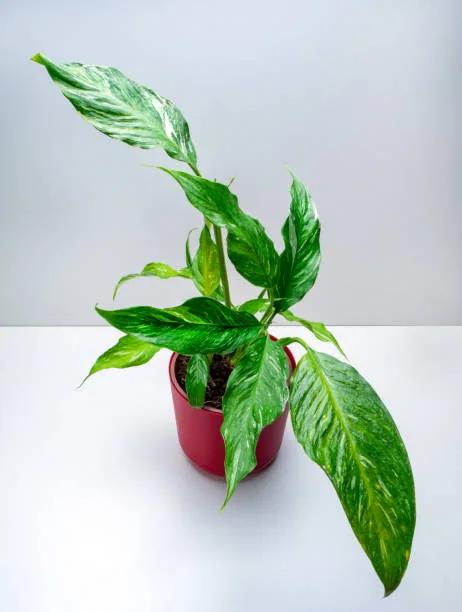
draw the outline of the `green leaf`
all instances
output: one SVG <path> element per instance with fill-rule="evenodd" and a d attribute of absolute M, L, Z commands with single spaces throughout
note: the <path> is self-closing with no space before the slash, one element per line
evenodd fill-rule
<path fill-rule="evenodd" d="M 310 349 L 299 362 L 291 379 L 290 392 L 290 404 L 293 426 L 296 437 L 310 457 L 322 467 L 334 485 L 354 533 L 371 561 L 385 588 L 385 596 L 394 591 L 400 583 L 408 563 L 415 524 L 415 497 L 412 473 L 405 447 L 390 414 L 374 390 L 353 367 L 330 356 Z"/>
<path fill-rule="evenodd" d="M 211 237 L 209 229 L 206 224 L 202 230 L 200 237 L 198 250 L 191 264 L 192 276 L 194 283 L 200 292 L 207 297 L 212 296 L 220 284 L 220 271 L 218 253 L 217 248 Z"/>
<path fill-rule="evenodd" d="M 285 248 L 280 257 L 279 264 L 279 274 L 276 295 L 276 306 L 278 311 L 286 310 L 304 297 L 314 284 L 318 273 L 321 260 L 319 239 L 320 235 L 320 225 L 316 209 L 308 191 L 301 181 L 296 176 L 292 175 L 290 214 L 283 226 L 282 232 Z"/>
<path fill-rule="evenodd" d="M 227 238 L 227 251 L 229 257 L 239 274 L 255 286 L 267 288 L 272 288 L 276 282 L 278 271 L 278 256 L 273 241 L 269 238 L 260 222 L 253 218 L 247 216 L 243 219 L 239 229 L 229 231 Z"/>
<path fill-rule="evenodd" d="M 136 147 L 147 149 L 159 147 L 174 159 L 195 165 L 197 161 L 196 153 L 190 137 L 188 124 L 179 109 L 170 101 L 150 89 L 131 80 L 118 70 L 110 67 L 94 66 L 77 63 L 56 63 L 40 54 L 36 54 L 32 60 L 46 67 L 51 78 L 83 118 L 102 133 Z"/>
<path fill-rule="evenodd" d="M 244 355 L 231 373 L 223 400 L 223 424 L 221 430 L 226 449 L 225 468 L 227 483 L 227 494 L 223 507 L 227 504 L 240 481 L 255 468 L 257 463 L 255 453 L 258 438 L 263 428 L 275 421 L 283 412 L 288 398 L 288 388 L 287 381 L 289 373 L 288 361 L 284 349 L 266 335 L 255 340 L 248 346 Z"/>
<path fill-rule="evenodd" d="M 225 185 L 183 172 L 160 168 L 174 178 L 182 187 L 189 202 L 196 208 L 211 222 L 228 230 L 228 254 L 237 271 L 252 284 L 263 287 L 274 287 L 277 278 L 279 258 L 272 241 L 267 235 L 263 227 L 257 220 L 243 212 L 239 207 L 237 198 Z"/>
<path fill-rule="evenodd" d="M 134 335 L 140 339 L 185 355 L 216 353 L 226 354 L 232 352 L 239 346 L 255 338 L 263 328 L 258 320 L 250 314 L 232 310 L 212 298 L 196 297 L 188 300 L 183 304 L 173 308 L 161 309 L 143 306 L 117 310 L 104 310 L 96 307 L 97 312 L 114 327 L 126 333 Z"/>
<path fill-rule="evenodd" d="M 187 368 L 185 383 L 189 402 L 192 407 L 202 407 L 205 400 L 205 396 L 209 375 L 209 363 L 206 355 L 199 354 L 191 355 Z"/>
<path fill-rule="evenodd" d="M 120 338 L 118 343 L 99 356 L 89 373 L 80 386 L 93 374 L 99 371 L 110 368 L 125 368 L 137 366 L 147 363 L 162 347 L 153 345 L 154 344 L 144 342 L 133 336 L 127 335 Z"/>
<path fill-rule="evenodd" d="M 130 274 L 123 277 L 119 280 L 114 290 L 113 299 L 115 299 L 121 285 L 132 279 L 142 277 L 157 277 L 162 279 L 166 279 L 174 277 L 179 277 L 191 279 L 192 275 L 191 271 L 187 268 L 176 270 L 167 264 L 156 262 L 146 264 L 141 273 Z"/>
<path fill-rule="evenodd" d="M 246 301 L 238 307 L 238 311 L 244 311 L 254 315 L 260 312 L 264 312 L 268 307 L 270 303 L 269 299 L 260 298 L 257 298 Z"/>
<path fill-rule="evenodd" d="M 297 316 L 290 311 L 287 310 L 279 313 L 287 320 L 293 322 L 298 322 L 314 334 L 314 336 L 319 340 L 325 342 L 331 342 L 343 356 L 347 359 L 346 355 L 340 346 L 334 335 L 328 330 L 322 322 L 311 322 Z"/>

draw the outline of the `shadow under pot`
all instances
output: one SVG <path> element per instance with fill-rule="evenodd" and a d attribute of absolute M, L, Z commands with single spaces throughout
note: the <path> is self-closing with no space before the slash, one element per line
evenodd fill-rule
<path fill-rule="evenodd" d="M 169 363 L 169 374 L 179 442 L 184 453 L 193 464 L 204 471 L 217 476 L 224 477 L 225 446 L 220 429 L 223 422 L 223 414 L 221 409 L 211 407 L 193 408 L 189 403 L 186 393 L 179 384 L 175 372 L 178 353 L 173 353 Z M 289 407 L 287 402 L 284 412 L 272 423 L 263 429 L 257 442 L 256 451 L 257 465 L 253 472 L 259 471 L 270 465 L 276 457 L 281 446 L 288 415 Z M 293 354 L 286 346 L 284 350 L 287 356 L 291 374 L 295 368 L 296 364 Z M 272 340 L 276 340 L 275 336 L 270 336 Z"/>

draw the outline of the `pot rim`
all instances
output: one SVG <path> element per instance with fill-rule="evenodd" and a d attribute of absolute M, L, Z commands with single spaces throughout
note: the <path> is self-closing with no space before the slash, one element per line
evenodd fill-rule
<path fill-rule="evenodd" d="M 175 366 L 179 353 L 172 352 L 169 362 L 169 375 L 171 384 L 173 385 L 175 389 L 185 400 L 189 402 L 186 392 L 181 387 L 176 379 L 175 370 Z M 288 359 L 291 370 L 289 377 L 289 379 L 296 367 L 295 357 L 288 346 L 283 347 Z M 223 411 L 214 407 L 203 406 L 198 410 L 204 410 L 219 415 L 223 415 Z M 270 338 L 275 341 L 279 339 L 278 338 L 269 333 Z"/>

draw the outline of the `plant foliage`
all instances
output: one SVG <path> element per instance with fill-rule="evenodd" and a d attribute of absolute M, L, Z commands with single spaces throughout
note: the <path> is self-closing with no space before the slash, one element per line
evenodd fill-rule
<path fill-rule="evenodd" d="M 139 277 L 169 278 L 178 277 L 191 281 L 200 295 L 165 310 L 145 305 L 116 310 L 95 309 L 108 323 L 124 333 L 120 340 L 97 359 L 88 376 L 106 368 L 126 368 L 147 363 L 162 347 L 190 356 L 186 377 L 186 389 L 192 407 L 202 408 L 209 376 L 209 364 L 213 354 L 228 354 L 234 365 L 223 400 L 222 433 L 226 450 L 225 468 L 227 483 L 226 506 L 240 481 L 256 467 L 255 448 L 262 429 L 276 420 L 283 412 L 289 398 L 288 363 L 282 346 L 297 341 L 306 349 L 290 379 L 290 408 L 294 434 L 308 456 L 324 470 L 334 487 L 353 530 L 389 595 L 400 584 L 409 560 L 415 523 L 415 499 L 413 477 L 407 453 L 394 421 L 375 391 L 350 364 L 316 351 L 299 338 L 285 338 L 275 343 L 269 338 L 268 327 L 277 315 L 304 326 L 319 340 L 333 344 L 345 358 L 337 340 L 323 323 L 304 320 L 290 310 L 314 286 L 321 262 L 319 218 L 311 195 L 301 180 L 291 173 L 289 214 L 281 230 L 285 248 L 279 253 L 261 223 L 243 210 L 229 185 L 202 177 L 198 168 L 196 151 L 185 119 L 174 103 L 112 68 L 74 63 L 57 63 L 39 54 L 31 59 L 45 67 L 53 81 L 82 117 L 103 134 L 141 149 L 162 148 L 169 157 L 186 164 L 185 171 L 159 168 L 178 183 L 190 204 L 201 213 L 202 225 L 195 254 L 191 252 L 190 232 L 186 240 L 186 266 L 177 268 L 158 262 L 147 264 L 140 273 L 123 276 L 116 285 L 114 298 L 123 283 Z M 237 306 L 231 302 L 226 264 L 226 253 L 239 274 L 262 291 L 257 297 Z"/>

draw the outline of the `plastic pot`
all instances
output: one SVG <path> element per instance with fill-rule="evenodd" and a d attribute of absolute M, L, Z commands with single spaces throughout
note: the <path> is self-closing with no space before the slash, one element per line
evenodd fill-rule
<path fill-rule="evenodd" d="M 186 393 L 180 386 L 175 377 L 175 365 L 178 354 L 173 352 L 169 365 L 169 373 L 179 442 L 182 449 L 191 462 L 200 469 L 214 475 L 224 477 L 225 446 L 220 430 L 223 420 L 223 414 L 221 410 L 214 408 L 194 408 L 189 404 Z M 277 420 L 263 429 L 258 440 L 256 451 L 257 465 L 253 472 L 261 470 L 271 464 L 277 456 L 281 446 L 287 419 L 289 407 L 287 403 L 285 410 Z M 291 372 L 295 369 L 295 360 L 290 350 L 285 346 L 285 351 L 289 361 Z M 277 338 L 270 336 L 274 341 Z"/>

